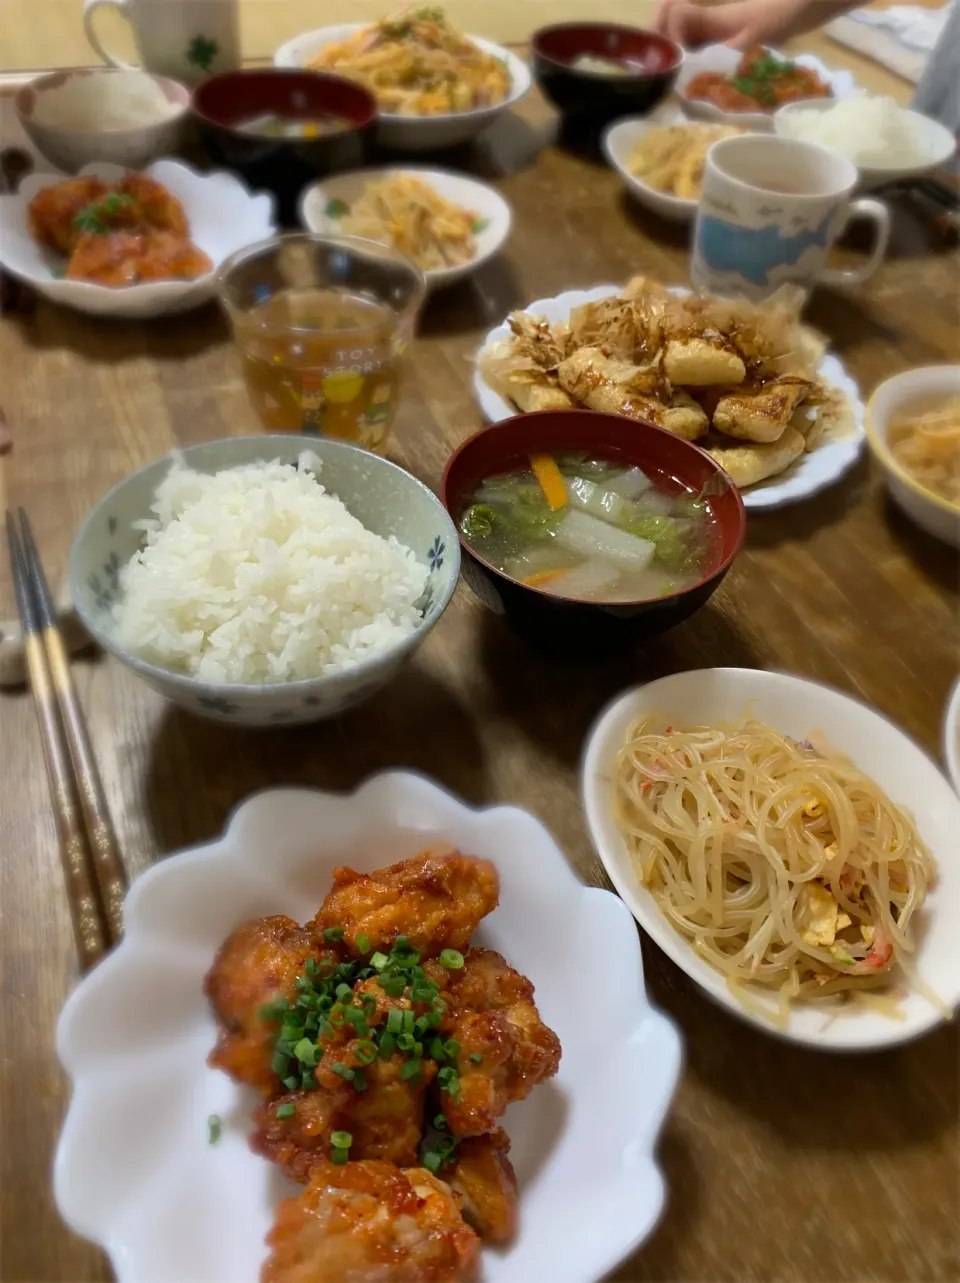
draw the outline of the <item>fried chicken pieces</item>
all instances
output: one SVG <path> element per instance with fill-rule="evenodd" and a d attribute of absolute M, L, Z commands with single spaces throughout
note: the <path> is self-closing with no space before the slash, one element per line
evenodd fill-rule
<path fill-rule="evenodd" d="M 68 258 L 65 277 L 117 288 L 142 282 L 197 278 L 212 270 L 212 260 L 189 239 L 189 227 L 185 211 L 175 196 L 148 175 L 130 172 L 118 183 L 108 185 L 94 176 L 80 176 L 41 190 L 32 200 L 27 212 L 31 233 L 40 245 Z"/>
<path fill-rule="evenodd" d="M 204 983 L 221 1031 L 209 1062 L 261 1094 L 251 1146 L 306 1188 L 279 1208 L 261 1283 L 467 1283 L 475 1277 L 481 1240 L 508 1243 L 516 1231 L 516 1179 L 507 1154 L 511 1143 L 498 1123 L 507 1107 L 557 1072 L 561 1051 L 558 1038 L 539 1018 L 532 984 L 494 951 L 468 945 L 481 919 L 498 905 L 499 880 L 491 863 L 454 852 L 429 851 L 367 875 L 337 867 L 331 892 L 307 926 L 280 915 L 242 924 L 223 944 Z"/>
<path fill-rule="evenodd" d="M 508 317 L 512 336 L 489 345 L 480 355 L 480 369 L 490 385 L 524 411 L 584 407 L 653 424 L 688 440 L 700 442 L 741 488 L 779 473 L 829 435 L 834 438 L 850 430 L 849 408 L 817 380 L 822 344 L 799 324 L 799 298 L 788 287 L 762 305 L 698 296 L 679 298 L 657 283 L 637 276 L 621 294 L 574 308 L 568 321 L 554 325 L 520 311 Z"/>

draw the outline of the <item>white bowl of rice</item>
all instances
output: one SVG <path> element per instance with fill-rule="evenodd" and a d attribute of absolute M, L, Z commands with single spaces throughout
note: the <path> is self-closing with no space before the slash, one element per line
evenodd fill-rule
<path fill-rule="evenodd" d="M 71 592 L 81 621 L 97 642 L 172 702 L 199 715 L 244 726 L 293 725 L 328 718 L 374 694 L 391 679 L 422 642 L 449 603 L 459 574 L 459 539 L 447 513 L 430 490 L 404 469 L 357 447 L 325 439 L 276 435 L 219 440 L 195 446 L 147 465 L 112 489 L 91 512 L 73 542 L 69 572 Z"/>
<path fill-rule="evenodd" d="M 930 117 L 903 107 L 890 97 L 862 94 L 839 101 L 829 99 L 800 101 L 783 106 L 774 114 L 774 130 L 777 135 L 820 144 L 840 153 L 857 165 L 859 173 L 859 189 L 866 190 L 918 177 L 946 163 L 956 152 L 956 141 L 949 129 Z"/>

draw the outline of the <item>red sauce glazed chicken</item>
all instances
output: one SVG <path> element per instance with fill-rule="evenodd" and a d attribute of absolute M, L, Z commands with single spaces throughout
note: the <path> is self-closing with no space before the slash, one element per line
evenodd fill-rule
<path fill-rule="evenodd" d="M 480 922 L 498 903 L 499 879 L 492 863 L 460 854 L 428 852 L 366 875 L 337 867 L 332 890 L 309 924 L 277 915 L 240 925 L 223 944 L 204 984 L 221 1030 L 209 1063 L 260 1093 L 251 1146 L 305 1189 L 279 1207 L 260 1283 L 469 1283 L 478 1277 L 480 1243 L 509 1243 L 517 1229 L 517 1187 L 506 1133 L 499 1124 L 506 1109 L 556 1073 L 562 1053 L 558 1038 L 539 1018 L 532 984 L 494 951 L 469 944 Z"/>

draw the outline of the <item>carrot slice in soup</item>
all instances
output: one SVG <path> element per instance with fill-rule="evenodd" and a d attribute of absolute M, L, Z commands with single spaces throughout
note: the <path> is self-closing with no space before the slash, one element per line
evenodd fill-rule
<path fill-rule="evenodd" d="M 551 509 L 555 511 L 567 506 L 567 494 L 565 484 L 561 473 L 553 457 L 548 454 L 535 454 L 530 456 L 530 464 Z"/>

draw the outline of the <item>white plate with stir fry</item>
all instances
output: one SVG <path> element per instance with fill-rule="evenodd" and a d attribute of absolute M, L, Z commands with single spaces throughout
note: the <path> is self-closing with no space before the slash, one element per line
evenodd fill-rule
<path fill-rule="evenodd" d="M 419 168 L 361 170 L 330 177 L 308 188 L 301 197 L 300 214 L 304 226 L 312 232 L 354 235 L 388 244 L 410 257 L 424 273 L 428 290 L 449 286 L 469 276 L 498 253 L 510 235 L 512 218 L 510 206 L 496 190 L 482 182 L 444 170 Z"/>
<path fill-rule="evenodd" d="M 56 1201 L 70 1227 L 107 1249 L 119 1283 L 334 1283 L 363 1278 L 499 1283 L 587 1283 L 604 1277 L 651 1232 L 666 1194 L 653 1149 L 680 1072 L 680 1041 L 674 1026 L 646 1000 L 636 926 L 616 896 L 581 884 L 548 831 L 529 814 L 504 805 L 475 811 L 420 776 L 390 771 L 346 796 L 292 788 L 262 792 L 236 810 L 222 838 L 160 861 L 133 885 L 124 906 L 124 941 L 75 989 L 60 1018 L 57 1050 L 74 1086 L 54 1169 Z M 485 1141 L 497 1151 L 474 1172 L 473 1199 L 464 1160 Z M 349 1215 L 321 1224 L 339 1190 L 353 1190 Z M 324 1031 L 325 1011 L 346 1040 Z M 447 1034 L 445 1015 L 466 1022 Z M 322 1126 L 314 1111 L 334 1108 Z M 438 982 L 451 999 L 435 1001 Z"/>
<path fill-rule="evenodd" d="M 588 825 L 604 867 L 644 930 L 712 998 L 749 1022 L 797 1042 L 832 1050 L 868 1050 L 907 1041 L 951 1016 L 960 999 L 960 862 L 956 854 L 960 801 L 929 757 L 882 714 L 831 688 L 787 674 L 737 669 L 711 669 L 675 674 L 624 693 L 601 715 L 588 740 L 582 777 Z"/>

